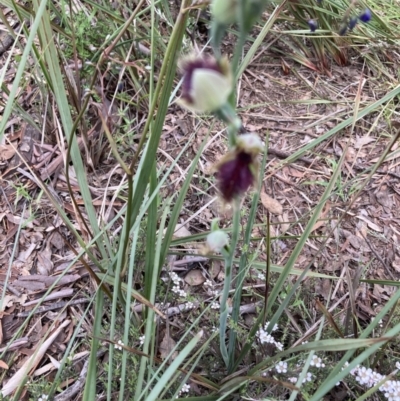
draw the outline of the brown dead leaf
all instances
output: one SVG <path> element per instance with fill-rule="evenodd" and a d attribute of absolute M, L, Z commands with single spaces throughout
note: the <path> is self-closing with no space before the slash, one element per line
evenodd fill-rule
<path fill-rule="evenodd" d="M 50 275 L 53 269 L 53 264 L 51 260 L 51 254 L 52 256 L 51 250 L 49 244 L 48 244 L 43 251 L 39 252 L 37 255 L 38 260 L 37 261 L 37 269 L 40 274 L 44 276 L 46 276 Z"/>
<path fill-rule="evenodd" d="M 6 311 L 5 310 L 5 308 L 9 308 L 11 307 L 16 303 L 24 304 L 27 298 L 28 298 L 27 294 L 23 294 L 19 297 L 15 295 L 5 295 L 5 296 L 1 305 L 1 307 L 0 312 Z"/>
<path fill-rule="evenodd" d="M 346 230 L 343 229 L 342 232 L 345 237 L 349 242 L 355 249 L 359 249 L 361 247 L 362 243 L 362 239 L 351 233 L 350 231 Z"/>
<path fill-rule="evenodd" d="M 265 209 L 269 211 L 273 214 L 280 215 L 283 213 L 283 208 L 281 204 L 275 199 L 274 199 L 268 195 L 264 192 L 261 192 L 260 195 L 261 201 Z"/>
<path fill-rule="evenodd" d="M 176 345 L 176 342 L 170 337 L 169 332 L 170 331 L 166 330 L 165 334 L 159 346 L 159 349 L 160 355 L 162 359 L 166 359 Z M 176 351 L 172 353 L 171 357 L 171 361 L 172 361 L 177 357 L 178 353 L 177 351 Z"/>
<path fill-rule="evenodd" d="M 209 269 L 209 273 L 212 278 L 215 279 L 223 269 L 222 262 L 222 261 L 217 260 L 213 260 L 211 264 L 211 268 Z"/>
<path fill-rule="evenodd" d="M 383 206 L 390 209 L 391 208 L 393 204 L 393 200 L 389 195 L 388 191 L 382 191 L 375 194 L 377 202 Z"/>
<path fill-rule="evenodd" d="M 8 370 L 9 368 L 9 367 L 4 361 L 0 360 L 0 368 L 3 369 Z"/>
<path fill-rule="evenodd" d="M 49 240 L 52 245 L 59 250 L 61 250 L 62 249 L 64 245 L 64 241 L 62 237 L 59 232 L 56 231 L 55 230 L 51 236 L 50 240 Z"/>
<path fill-rule="evenodd" d="M 284 212 L 281 216 L 278 216 L 278 220 L 279 220 L 281 224 L 280 227 L 280 231 L 282 235 L 286 233 L 290 226 L 290 223 L 288 223 L 289 219 L 289 217 L 288 212 Z"/>
<path fill-rule="evenodd" d="M 57 337 L 62 331 L 70 322 L 69 320 L 66 320 L 49 336 L 47 340 L 40 344 L 38 348 L 35 353 L 26 360 L 23 365 L 10 379 L 3 387 L 1 391 L 3 396 L 5 397 L 13 393 L 13 392 L 19 385 L 24 377 L 29 374 L 29 372 L 34 370 L 38 364 L 42 359 L 47 350 Z"/>
<path fill-rule="evenodd" d="M 202 273 L 199 269 L 194 269 L 190 270 L 186 276 L 185 275 L 184 281 L 191 286 L 197 286 L 203 284 L 205 281 L 205 279 Z"/>
<path fill-rule="evenodd" d="M 175 230 L 173 234 L 173 238 L 181 238 L 186 237 L 191 235 L 191 232 L 183 225 L 177 224 Z"/>
<path fill-rule="evenodd" d="M 346 161 L 351 163 L 355 161 L 357 154 L 356 150 L 353 147 L 349 146 L 346 153 L 345 157 Z"/>
<path fill-rule="evenodd" d="M 354 144 L 354 147 L 357 149 L 361 148 L 361 147 L 375 141 L 375 138 L 370 137 L 366 136 L 362 137 L 358 137 Z"/>
<path fill-rule="evenodd" d="M 320 218 L 313 227 L 311 231 L 312 232 L 323 226 L 328 222 L 325 220 L 330 210 L 331 204 L 328 200 L 320 216 Z"/>
<path fill-rule="evenodd" d="M 13 157 L 16 152 L 16 144 L 13 146 L 6 144 L 2 145 L 0 145 L 0 161 L 4 161 L 9 160 Z"/>
<path fill-rule="evenodd" d="M 377 231 L 378 232 L 383 232 L 383 229 L 376 224 L 371 221 L 365 217 L 363 216 L 357 216 L 357 218 L 362 220 L 366 222 L 368 227 L 373 230 Z"/>

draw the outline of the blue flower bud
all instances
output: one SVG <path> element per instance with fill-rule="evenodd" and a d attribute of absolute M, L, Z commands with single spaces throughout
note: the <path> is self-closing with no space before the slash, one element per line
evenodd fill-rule
<path fill-rule="evenodd" d="M 358 17 L 351 17 L 349 21 L 349 25 L 348 26 L 350 30 L 353 30 L 355 27 L 358 21 Z"/>
<path fill-rule="evenodd" d="M 371 10 L 367 8 L 367 9 L 364 10 L 362 14 L 359 15 L 359 18 L 362 22 L 367 23 L 371 20 L 372 16 Z"/>
<path fill-rule="evenodd" d="M 316 21 L 312 19 L 311 18 L 308 22 L 308 26 L 309 26 L 311 32 L 315 32 L 318 27 L 318 25 Z"/>
<path fill-rule="evenodd" d="M 339 30 L 339 32 L 338 32 L 340 36 L 344 36 L 347 32 L 348 28 L 348 26 L 346 22 L 344 22 L 340 25 Z"/>

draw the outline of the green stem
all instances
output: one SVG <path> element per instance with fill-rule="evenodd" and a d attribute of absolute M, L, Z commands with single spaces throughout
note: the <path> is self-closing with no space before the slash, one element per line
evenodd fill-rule
<path fill-rule="evenodd" d="M 227 347 L 225 343 L 226 331 L 228 316 L 228 307 L 227 302 L 231 285 L 232 277 L 233 260 L 239 237 L 240 229 L 240 200 L 236 200 L 234 207 L 233 225 L 232 234 L 232 239 L 229 251 L 224 252 L 225 264 L 225 278 L 221 302 L 220 317 L 220 348 L 222 356 L 227 367 L 229 366 L 229 356 Z"/>

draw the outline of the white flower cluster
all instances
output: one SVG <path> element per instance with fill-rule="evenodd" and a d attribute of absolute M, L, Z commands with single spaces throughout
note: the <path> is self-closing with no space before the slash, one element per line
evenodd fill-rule
<path fill-rule="evenodd" d="M 190 385 L 188 384 L 184 384 L 176 397 L 177 398 L 184 393 L 188 393 L 190 389 Z"/>
<path fill-rule="evenodd" d="M 314 366 L 318 368 L 324 368 L 325 366 L 321 358 L 320 358 L 316 355 L 314 355 L 310 363 L 311 366 Z"/>
<path fill-rule="evenodd" d="M 217 301 L 213 301 L 210 306 L 212 310 L 213 309 L 219 309 L 220 307 L 220 305 Z"/>
<path fill-rule="evenodd" d="M 145 335 L 143 335 L 139 337 L 140 345 L 142 346 L 144 344 L 145 340 Z"/>
<path fill-rule="evenodd" d="M 287 369 L 288 365 L 287 362 L 283 361 L 280 361 L 275 367 L 277 373 L 287 373 Z"/>
<path fill-rule="evenodd" d="M 38 401 L 44 401 L 48 400 L 48 396 L 44 394 L 42 394 L 41 397 L 39 397 Z"/>
<path fill-rule="evenodd" d="M 366 368 L 362 366 L 358 366 L 351 370 L 350 374 L 355 377 L 356 381 L 362 385 L 366 386 L 370 388 L 373 387 L 386 378 L 385 376 L 375 371 L 370 368 Z M 384 384 L 379 387 L 379 391 L 383 393 L 385 397 L 390 401 L 400 401 L 400 381 L 396 380 L 387 380 Z M 396 364 L 396 368 L 400 368 L 400 364 L 398 361 Z M 348 362 L 345 366 L 348 366 Z"/>
<path fill-rule="evenodd" d="M 172 286 L 172 291 L 182 297 L 186 297 L 187 295 L 187 293 L 183 290 L 180 289 L 180 284 L 183 280 L 174 272 L 170 272 L 170 277 L 174 284 L 173 288 Z"/>
<path fill-rule="evenodd" d="M 194 308 L 194 303 L 190 301 L 186 303 L 185 302 L 182 306 L 181 304 L 181 309 L 184 310 L 189 310 Z"/>
<path fill-rule="evenodd" d="M 207 293 L 210 295 L 217 296 L 219 295 L 219 291 L 217 290 L 213 290 L 213 284 L 211 280 L 207 279 L 204 283 L 203 285 L 207 288 Z"/>
<path fill-rule="evenodd" d="M 258 273 L 257 276 L 259 280 L 265 281 L 266 275 L 265 277 L 265 273 Z"/>
<path fill-rule="evenodd" d="M 122 341 L 120 340 L 118 340 L 117 344 L 114 344 L 115 349 L 120 350 L 122 350 L 122 346 L 124 345 Z"/>
<path fill-rule="evenodd" d="M 307 382 L 311 382 L 313 377 L 312 373 L 308 372 L 307 372 L 306 376 L 302 381 L 303 384 Z M 294 384 L 297 383 L 298 379 L 298 377 L 291 377 L 287 380 L 290 382 Z"/>
<path fill-rule="evenodd" d="M 257 332 L 257 336 L 261 344 L 267 344 L 267 343 L 275 345 L 278 350 L 282 351 L 283 349 L 283 344 L 281 343 L 276 341 L 271 334 L 267 332 L 267 327 L 268 329 L 269 322 L 265 322 L 264 328 L 260 328 Z M 279 329 L 276 323 L 271 331 L 273 332 Z"/>

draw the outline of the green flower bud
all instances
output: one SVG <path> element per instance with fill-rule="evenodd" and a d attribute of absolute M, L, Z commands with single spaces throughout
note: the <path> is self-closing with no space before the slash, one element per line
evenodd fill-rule
<path fill-rule="evenodd" d="M 236 21 L 238 5 L 238 0 L 213 0 L 211 4 L 211 10 L 212 16 L 215 21 L 220 24 L 228 25 L 232 24 Z"/>
<path fill-rule="evenodd" d="M 208 234 L 206 242 L 206 247 L 209 253 L 220 253 L 224 247 L 225 248 L 229 243 L 229 239 L 228 234 L 221 230 L 217 230 Z"/>

